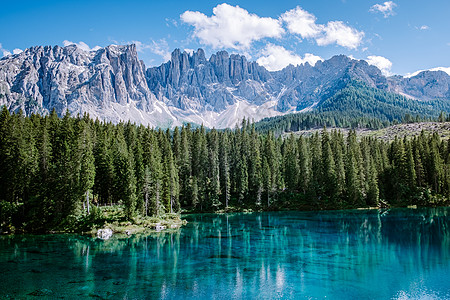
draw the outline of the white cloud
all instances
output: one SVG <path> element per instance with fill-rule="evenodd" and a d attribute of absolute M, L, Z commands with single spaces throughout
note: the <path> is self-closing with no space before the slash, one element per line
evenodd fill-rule
<path fill-rule="evenodd" d="M 263 66 L 270 71 L 277 71 L 282 69 L 290 64 L 295 65 L 299 65 L 303 64 L 307 62 L 312 65 L 315 65 L 316 61 L 323 60 L 321 57 L 308 53 L 307 52 L 303 58 L 288 50 L 281 46 L 270 44 L 269 43 L 263 51 L 262 50 L 263 55 L 256 61 L 259 65 Z"/>
<path fill-rule="evenodd" d="M 341 46 L 351 49 L 355 49 L 361 44 L 364 33 L 346 25 L 341 21 L 330 21 L 324 28 L 324 34 L 316 39 L 318 45 L 323 46 L 335 43 Z"/>
<path fill-rule="evenodd" d="M 287 28 L 290 33 L 297 34 L 304 38 L 313 38 L 319 46 L 324 46 L 335 43 L 341 46 L 351 49 L 356 49 L 361 44 L 364 33 L 357 30 L 345 24 L 341 21 L 330 21 L 325 25 L 316 23 L 316 17 L 312 14 L 302 9 L 301 7 L 297 6 L 296 8 L 286 12 L 279 18 L 287 24 Z"/>
<path fill-rule="evenodd" d="M 316 17 L 312 14 L 302 9 L 301 7 L 297 6 L 297 7 L 284 13 L 281 18 L 287 25 L 288 31 L 292 33 L 299 34 L 303 38 L 313 38 L 320 34 L 323 30 L 323 26 L 316 24 Z"/>
<path fill-rule="evenodd" d="M 75 45 L 80 49 L 85 51 L 89 51 L 98 50 L 100 48 L 99 46 L 95 46 L 95 47 L 91 49 L 87 44 L 81 41 L 79 43 L 71 42 L 73 41 L 64 40 L 63 43 L 64 46 Z"/>
<path fill-rule="evenodd" d="M 387 1 L 382 4 L 376 4 L 371 7 L 369 11 L 372 12 L 379 12 L 383 14 L 384 18 L 386 18 L 395 14 L 393 10 L 397 5 L 392 1 Z"/>
<path fill-rule="evenodd" d="M 392 66 L 392 62 L 388 59 L 384 57 L 380 56 L 368 56 L 366 61 L 367 61 L 368 64 L 375 66 L 380 69 L 383 75 L 388 76 L 392 75 L 391 70 Z"/>
<path fill-rule="evenodd" d="M 5 57 L 12 54 L 11 53 L 11 52 L 6 49 L 5 50 L 0 42 L 0 53 L 2 53 L 2 56 Z"/>
<path fill-rule="evenodd" d="M 64 46 L 75 45 L 80 49 L 84 51 L 96 51 L 102 48 L 100 46 L 96 46 L 92 48 L 89 47 L 85 42 L 81 41 L 79 43 L 75 43 L 71 41 L 65 40 L 64 39 L 63 44 Z"/>
<path fill-rule="evenodd" d="M 145 50 L 150 48 L 150 45 L 142 43 L 143 42 L 137 41 L 130 41 L 132 42 L 127 42 L 124 44 L 135 44 L 137 52 L 144 52 Z"/>
<path fill-rule="evenodd" d="M 171 56 L 171 52 L 169 50 L 169 46 L 166 40 L 164 39 L 159 39 L 161 40 L 157 41 L 152 40 L 151 43 L 147 44 L 140 41 L 135 40 L 131 41 L 123 42 L 120 44 L 135 44 L 136 48 L 136 51 L 140 53 L 146 52 L 148 50 L 153 53 L 162 57 L 165 61 L 170 60 Z"/>
<path fill-rule="evenodd" d="M 24 51 L 18 48 L 17 48 L 13 50 L 13 54 L 19 54 L 23 52 Z"/>
<path fill-rule="evenodd" d="M 170 26 L 178 27 L 178 24 L 176 20 L 169 18 L 165 18 L 167 28 L 168 27 L 172 27 Z"/>
<path fill-rule="evenodd" d="M 427 71 L 442 71 L 450 75 L 450 67 L 435 67 L 437 68 L 433 68 L 426 70 L 420 70 L 412 73 L 408 73 L 403 77 L 408 78 L 413 77 L 417 75 L 422 72 Z"/>
<path fill-rule="evenodd" d="M 149 48 L 151 52 L 162 57 L 166 61 L 170 60 L 171 56 L 171 53 L 169 49 L 169 46 L 166 40 L 164 39 L 162 39 L 158 41 L 154 41 L 154 39 L 150 45 L 148 45 L 148 50 Z"/>
<path fill-rule="evenodd" d="M 450 67 L 438 67 L 430 69 L 430 71 L 442 71 L 448 74 L 449 76 L 450 74 Z"/>
<path fill-rule="evenodd" d="M 223 48 L 248 49 L 253 42 L 266 38 L 277 38 L 282 36 L 284 31 L 279 20 L 267 17 L 260 17 L 255 14 L 251 14 L 246 10 L 238 6 L 234 6 L 224 3 L 213 8 L 213 15 L 209 17 L 202 13 L 197 11 L 185 11 L 180 17 L 182 21 L 195 27 L 193 36 L 198 38 L 203 44 L 212 46 L 214 48 Z"/>
<path fill-rule="evenodd" d="M 430 29 L 429 26 L 425 25 L 423 25 L 418 29 L 423 30 L 429 30 Z"/>

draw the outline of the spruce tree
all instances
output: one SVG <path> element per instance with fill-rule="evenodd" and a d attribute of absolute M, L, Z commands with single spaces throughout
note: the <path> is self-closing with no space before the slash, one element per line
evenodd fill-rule
<path fill-rule="evenodd" d="M 91 128 L 88 120 L 84 119 L 80 122 L 80 132 L 78 142 L 78 152 L 80 156 L 80 169 L 79 184 L 80 194 L 85 194 L 85 205 L 88 215 L 90 212 L 90 201 L 91 197 L 90 193 L 94 185 L 95 175 L 95 164 L 93 150 L 93 136 Z"/>
<path fill-rule="evenodd" d="M 303 137 L 302 135 L 298 140 L 298 145 L 299 167 L 299 181 L 298 179 L 299 186 L 299 190 L 303 192 L 303 194 L 306 194 L 309 188 L 310 183 L 311 167 L 311 161 L 310 154 L 308 150 L 307 143 Z"/>
<path fill-rule="evenodd" d="M 284 176 L 287 187 L 289 191 L 294 192 L 296 191 L 298 185 L 299 171 L 298 158 L 296 141 L 292 133 L 284 142 L 283 160 L 284 164 Z"/>

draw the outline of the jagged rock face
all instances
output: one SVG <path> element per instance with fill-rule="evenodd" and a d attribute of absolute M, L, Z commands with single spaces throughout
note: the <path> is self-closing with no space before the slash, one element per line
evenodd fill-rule
<path fill-rule="evenodd" d="M 217 112 L 223 111 L 228 106 L 233 105 L 240 101 L 244 100 L 253 105 L 261 105 L 268 102 L 274 102 L 273 110 L 282 113 L 298 111 L 312 107 L 341 88 L 344 83 L 349 80 L 361 80 L 376 88 L 388 88 L 387 78 L 383 76 L 378 68 L 369 65 L 364 61 L 353 60 L 343 55 L 337 56 L 323 62 L 319 62 L 314 66 L 307 64 L 295 67 L 291 65 L 280 71 L 270 72 L 254 62 L 248 62 L 244 56 L 236 55 L 229 55 L 224 50 L 214 54 L 207 61 L 203 49 L 191 54 L 175 50 L 170 61 L 158 67 L 149 68 L 146 74 L 150 89 L 156 95 L 158 99 L 172 106 L 185 110 L 190 109 L 198 111 L 206 111 L 211 110 Z"/>
<path fill-rule="evenodd" d="M 115 122 L 127 120 L 148 125 L 168 127 L 186 122 L 202 123 L 209 127 L 232 127 L 244 117 L 256 120 L 271 116 L 293 112 L 313 110 L 320 102 L 332 96 L 352 80 L 359 80 L 370 86 L 421 100 L 441 98 L 450 99 L 450 76 L 443 72 L 423 72 L 412 78 L 397 76 L 386 78 L 379 69 L 361 60 L 355 60 L 342 55 L 312 65 L 289 66 L 280 71 L 270 72 L 255 62 L 250 62 L 243 56 L 220 51 L 207 59 L 202 49 L 192 53 L 182 52 L 177 49 L 172 53 L 170 60 L 160 66 L 147 69 L 139 59 L 134 45 L 122 46 L 112 45 L 89 53 L 72 45 L 65 47 L 32 47 L 19 54 L 6 57 L 0 60 L 0 105 L 5 105 L 12 111 L 22 110 L 26 113 L 47 113 L 54 108 L 60 116 L 67 110 L 73 114 L 88 112 L 92 117 Z"/>
<path fill-rule="evenodd" d="M 446 73 L 442 71 L 424 71 L 411 78 L 405 78 L 398 76 L 396 76 L 389 78 L 389 89 L 394 92 L 404 94 L 416 99 L 422 100 L 443 99 L 450 99 L 450 76 Z"/>
<path fill-rule="evenodd" d="M 237 101 L 236 97 L 241 97 L 250 102 L 261 100 L 261 94 L 255 90 L 263 91 L 261 79 L 271 78 L 269 72 L 254 62 L 249 63 L 244 56 L 236 55 L 229 56 L 225 50 L 212 55 L 210 59 L 206 59 L 204 51 L 200 49 L 191 55 L 177 49 L 172 54 L 170 61 L 158 67 L 148 69 L 146 74 L 149 86 L 158 99 L 178 108 L 185 110 L 189 109 L 202 111 L 207 110 L 218 112 L 222 111 Z"/>
<path fill-rule="evenodd" d="M 7 105 L 10 110 L 15 111 L 21 109 L 28 114 L 37 112 L 46 113 L 54 108 L 61 116 L 67 109 L 73 114 L 86 112 L 102 118 L 102 113 L 110 110 L 108 119 L 119 122 L 120 116 L 114 117 L 113 106 L 116 104 L 123 107 L 131 105 L 144 112 L 151 110 L 155 98 L 148 88 L 144 73 L 146 68 L 143 63 L 138 60 L 135 45 L 119 46 L 112 45 L 97 51 L 87 52 L 72 45 L 63 48 L 58 46 L 34 47 L 14 56 L 8 56 L 0 61 L 0 94 L 4 96 L 0 100 L 0 104 Z"/>

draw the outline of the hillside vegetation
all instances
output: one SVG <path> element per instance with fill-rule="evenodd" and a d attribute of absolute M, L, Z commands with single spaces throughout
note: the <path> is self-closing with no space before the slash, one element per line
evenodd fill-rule
<path fill-rule="evenodd" d="M 423 131 L 425 135 L 437 134 L 442 140 L 448 140 L 450 137 L 450 122 L 419 122 L 415 123 L 411 123 L 399 124 L 380 129 L 375 129 L 359 128 L 355 129 L 358 139 L 366 137 L 371 137 L 387 141 L 392 141 L 396 138 L 411 138 L 419 136 Z M 288 133 L 284 133 L 284 136 L 289 136 L 291 133 L 298 136 L 303 136 L 307 137 L 323 130 L 323 127 L 316 128 Z M 328 130 L 337 130 L 346 135 L 353 129 L 345 128 L 341 128 L 333 127 Z"/>
<path fill-rule="evenodd" d="M 348 81 L 350 82 L 341 84 L 345 86 L 335 93 L 323 98 L 316 106 L 316 110 L 312 112 L 292 114 L 264 119 L 256 123 L 256 129 L 263 132 L 272 131 L 276 133 L 292 132 L 325 126 L 358 129 L 380 129 L 385 127 L 403 122 L 408 122 L 431 121 L 436 119 L 442 111 L 446 112 L 450 111 L 450 101 L 444 99 L 440 99 L 429 101 L 422 101 L 407 98 L 403 96 L 367 86 L 366 84 L 356 81 Z"/>

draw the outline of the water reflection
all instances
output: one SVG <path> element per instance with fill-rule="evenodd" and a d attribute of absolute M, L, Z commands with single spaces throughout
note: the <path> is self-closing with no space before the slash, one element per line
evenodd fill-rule
<path fill-rule="evenodd" d="M 189 224 L 177 231 L 121 238 L 117 237 L 105 241 L 84 236 L 69 235 L 59 236 L 21 236 L 0 238 L 0 298 L 16 298 L 32 295 L 75 298 L 154 298 L 169 299 L 192 298 L 206 299 L 229 298 L 352 298 L 450 298 L 450 287 L 446 279 L 450 275 L 449 208 L 434 208 L 430 209 L 398 209 L 386 211 L 288 212 L 216 215 L 192 215 L 187 217 Z"/>

